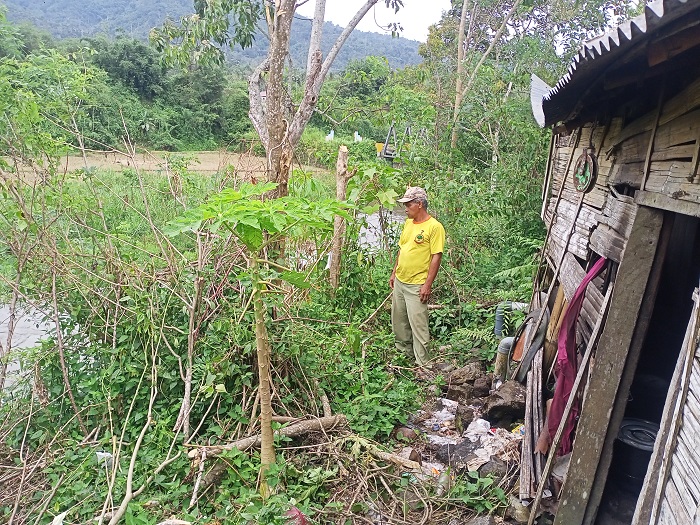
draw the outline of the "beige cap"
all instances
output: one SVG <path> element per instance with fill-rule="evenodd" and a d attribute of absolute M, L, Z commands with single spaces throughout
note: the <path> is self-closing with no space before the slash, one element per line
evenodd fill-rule
<path fill-rule="evenodd" d="M 427 200 L 427 192 L 423 188 L 419 187 L 409 187 L 406 191 L 402 198 L 398 199 L 398 202 L 404 203 L 419 199 Z"/>

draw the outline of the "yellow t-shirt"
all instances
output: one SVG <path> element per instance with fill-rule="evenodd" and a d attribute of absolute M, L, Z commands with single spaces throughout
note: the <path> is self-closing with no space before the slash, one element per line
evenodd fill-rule
<path fill-rule="evenodd" d="M 400 252 L 395 276 L 403 283 L 408 284 L 423 284 L 426 280 L 431 259 L 433 255 L 443 252 L 445 239 L 445 230 L 441 223 L 431 216 L 428 220 L 417 224 L 411 219 L 406 219 L 399 241 Z"/>

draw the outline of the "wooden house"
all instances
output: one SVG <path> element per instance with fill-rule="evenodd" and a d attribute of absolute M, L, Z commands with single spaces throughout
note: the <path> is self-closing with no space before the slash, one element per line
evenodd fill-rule
<path fill-rule="evenodd" d="M 552 89 L 534 75 L 531 92 L 533 112 L 540 125 L 553 128 L 543 189 L 542 217 L 548 229 L 534 296 L 547 306 L 548 315 L 541 315 L 534 324 L 547 325 L 545 343 L 538 349 L 526 347 L 522 355 L 535 353 L 527 372 L 528 400 L 520 490 L 521 499 L 538 508 L 550 501 L 556 525 L 601 524 L 700 524 L 700 356 L 698 349 L 700 299 L 700 0 L 657 0 L 646 6 L 643 14 L 584 44 L 564 77 Z M 548 456 L 534 451 L 545 422 L 546 402 L 554 374 L 559 327 L 575 292 L 592 266 L 605 257 L 603 271 L 586 288 L 576 323 L 577 373 L 565 410 L 579 406 L 568 464 L 557 460 L 562 424 L 554 435 Z M 561 486 L 549 477 L 555 465 L 566 472 Z"/>

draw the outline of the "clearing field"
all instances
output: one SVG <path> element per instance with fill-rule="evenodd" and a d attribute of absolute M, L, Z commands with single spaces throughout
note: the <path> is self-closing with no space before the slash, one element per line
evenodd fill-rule
<path fill-rule="evenodd" d="M 71 155 L 63 158 L 62 164 L 66 172 L 84 168 L 95 168 L 121 170 L 125 168 L 131 168 L 146 171 L 166 171 L 170 169 L 169 160 L 174 158 L 187 159 L 190 171 L 212 174 L 233 167 L 236 171 L 254 174 L 264 174 L 266 159 L 246 154 L 233 153 L 222 150 L 222 151 L 182 152 L 175 153 L 156 151 L 140 152 L 133 155 L 129 155 L 118 152 L 90 152 L 85 155 Z"/>
<path fill-rule="evenodd" d="M 225 171 L 233 172 L 240 178 L 247 180 L 254 178 L 260 179 L 265 173 L 266 159 L 246 153 L 241 154 L 222 150 L 218 151 L 180 152 L 175 153 L 159 151 L 140 152 L 132 155 L 112 151 L 106 152 L 89 152 L 84 155 L 70 155 L 62 159 L 62 165 L 65 173 L 87 168 L 112 169 L 118 171 L 128 168 L 152 172 L 163 172 L 171 170 L 172 159 L 187 159 L 187 166 L 190 171 L 205 174 L 212 174 Z M 316 174 L 327 173 L 327 170 L 311 166 L 301 166 L 297 164 L 292 166 L 293 169 L 303 168 L 304 171 Z"/>

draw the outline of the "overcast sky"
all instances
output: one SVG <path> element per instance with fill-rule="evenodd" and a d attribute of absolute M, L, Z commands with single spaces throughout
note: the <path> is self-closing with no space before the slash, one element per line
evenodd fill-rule
<path fill-rule="evenodd" d="M 386 32 L 379 26 L 385 26 L 392 22 L 399 22 L 403 29 L 401 36 L 422 42 L 426 41 L 429 26 L 440 20 L 442 12 L 450 8 L 450 0 L 404 0 L 404 7 L 395 14 L 392 9 L 387 9 L 384 0 L 380 0 L 367 14 L 357 27 L 358 30 L 374 32 Z M 326 0 L 326 20 L 344 27 L 350 20 L 366 0 Z M 298 13 L 309 18 L 313 16 L 315 1 L 309 0 L 309 2 L 298 9 Z"/>

